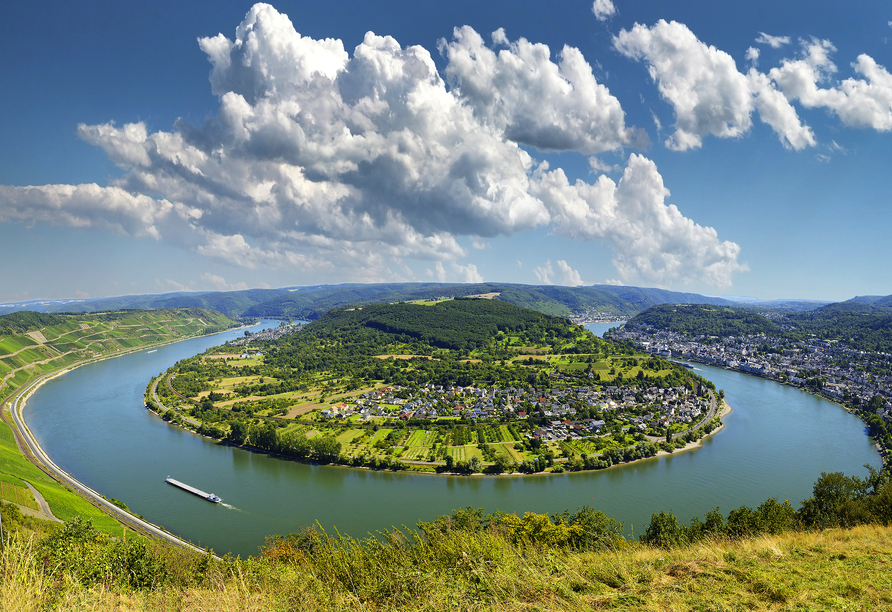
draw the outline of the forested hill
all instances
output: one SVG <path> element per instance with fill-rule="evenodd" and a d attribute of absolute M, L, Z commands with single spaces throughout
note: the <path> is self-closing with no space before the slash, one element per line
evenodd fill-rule
<path fill-rule="evenodd" d="M 587 313 L 606 313 L 625 318 L 631 316 L 649 306 L 662 303 L 690 303 L 731 304 L 727 300 L 694 294 L 644 288 L 600 285 L 588 287 L 539 286 L 499 283 L 459 284 L 435 283 L 389 283 L 385 284 L 354 284 L 200 293 L 177 293 L 158 295 L 127 296 L 87 300 L 66 300 L 51 302 L 34 302 L 0 306 L 0 312 L 27 310 L 46 312 L 88 312 L 123 309 L 153 309 L 177 307 L 214 309 L 231 317 L 248 317 L 315 320 L 331 309 L 380 303 L 388 303 L 490 294 L 498 300 L 557 316 L 583 315 Z"/>
<path fill-rule="evenodd" d="M 438 348 L 474 350 L 488 342 L 500 332 L 523 336 L 532 341 L 542 341 L 553 338 L 574 338 L 576 333 L 572 324 L 565 319 L 554 317 L 499 301 L 482 299 L 455 299 L 428 305 L 409 304 L 377 305 L 331 311 L 303 330 L 307 335 L 340 336 L 355 334 L 360 327 L 402 337 L 407 341 L 417 341 Z"/>
<path fill-rule="evenodd" d="M 66 320 L 64 316 L 28 311 L 17 312 L 0 316 L 0 334 L 8 335 L 21 334 L 36 330 L 45 327 L 62 324 Z"/>
<path fill-rule="evenodd" d="M 402 400 L 418 399 L 431 393 L 427 385 L 537 390 L 536 403 L 547 388 L 597 385 L 700 389 L 712 385 L 689 370 L 653 356 L 636 354 L 631 346 L 597 338 L 592 332 L 569 321 L 494 300 L 469 298 L 443 301 L 435 304 L 404 303 L 332 310 L 316 321 L 302 326 L 289 326 L 241 338 L 177 363 L 163 377 L 175 376 L 176 397 L 164 398 L 166 385 L 157 385 L 165 410 L 182 410 L 184 415 L 217 428 L 203 430 L 218 438 L 230 435 L 233 421 L 244 421 L 245 415 L 276 419 L 277 427 L 284 417 L 305 422 L 329 416 L 313 412 L 357 400 L 360 393 L 370 392 L 381 384 L 403 387 Z M 452 417 L 466 409 L 461 398 L 450 397 L 448 406 L 435 392 L 420 419 Z M 549 417 L 528 399 L 521 411 L 537 409 L 535 419 Z M 592 404 L 578 405 L 577 414 L 587 414 Z M 502 418 L 503 412 L 493 413 L 481 418 Z M 372 415 L 386 419 L 397 416 L 383 413 Z"/>
<path fill-rule="evenodd" d="M 692 305 L 677 304 L 654 306 L 638 314 L 628 322 L 634 325 L 646 325 L 662 330 L 685 334 L 693 337 L 702 335 L 723 337 L 732 336 L 751 335 L 763 333 L 777 335 L 784 333 L 777 325 L 764 316 L 749 309 L 730 307 L 719 307 L 704 305 Z"/>
<path fill-rule="evenodd" d="M 812 335 L 827 340 L 835 339 L 842 340 L 851 347 L 860 350 L 887 352 L 892 352 L 892 307 L 884 305 L 891 302 L 887 300 L 870 304 L 851 301 L 828 305 L 810 312 L 799 313 L 787 315 L 784 320 L 790 327 L 791 331 L 804 335 Z"/>

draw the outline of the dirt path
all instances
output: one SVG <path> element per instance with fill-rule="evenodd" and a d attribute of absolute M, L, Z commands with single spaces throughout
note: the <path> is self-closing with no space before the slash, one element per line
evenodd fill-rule
<path fill-rule="evenodd" d="M 43 518 L 57 522 L 64 522 L 54 516 L 48 504 L 39 491 L 28 482 L 24 481 L 34 496 L 37 502 L 42 514 L 39 518 Z"/>

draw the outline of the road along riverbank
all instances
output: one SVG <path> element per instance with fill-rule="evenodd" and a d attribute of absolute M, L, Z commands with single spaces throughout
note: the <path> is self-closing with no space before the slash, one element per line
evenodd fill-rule
<path fill-rule="evenodd" d="M 61 371 L 44 375 L 17 392 L 11 403 L 10 412 L 16 428 L 28 450 L 26 454 L 35 464 L 59 482 L 75 490 L 90 501 L 90 502 L 132 529 L 165 541 L 173 545 L 188 548 L 200 553 L 206 553 L 205 549 L 198 547 L 183 539 L 167 532 L 155 525 L 113 504 L 102 495 L 85 485 L 55 464 L 42 448 L 28 427 L 22 415 L 22 411 L 29 397 L 46 382 L 68 372 L 72 367 Z"/>
<path fill-rule="evenodd" d="M 154 343 L 84 360 L 45 374 L 29 382 L 21 388 L 8 395 L 0 416 L 10 426 L 19 450 L 27 459 L 52 478 L 75 491 L 96 507 L 131 529 L 149 536 L 156 537 L 173 545 L 189 548 L 202 553 L 207 551 L 112 503 L 101 494 L 81 482 L 55 464 L 41 446 L 27 425 L 23 414 L 28 398 L 46 383 L 84 366 L 140 352 L 156 352 L 159 347 L 199 338 L 209 338 L 216 335 L 252 328 L 257 325 L 239 327 L 208 335 L 192 336 Z M 46 501 L 29 483 L 37 501 L 42 510 L 37 513 L 42 518 L 58 521 Z M 12 421 L 7 420 L 7 410 Z"/>

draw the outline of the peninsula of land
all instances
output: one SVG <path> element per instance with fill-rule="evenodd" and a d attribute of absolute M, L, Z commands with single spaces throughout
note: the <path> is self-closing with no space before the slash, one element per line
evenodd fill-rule
<path fill-rule="evenodd" d="M 600 339 L 572 322 L 490 299 L 454 299 L 336 309 L 309 325 L 287 325 L 220 346 L 180 362 L 147 385 L 146 405 L 168 421 L 228 443 L 309 460 L 367 468 L 443 473 L 551 473 L 604 468 L 689 446 L 721 425 L 722 394 L 693 372 L 659 357 L 637 353 L 629 346 Z"/>

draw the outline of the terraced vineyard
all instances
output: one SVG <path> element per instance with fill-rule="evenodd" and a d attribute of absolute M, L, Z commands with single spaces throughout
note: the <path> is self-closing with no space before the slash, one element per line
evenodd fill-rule
<path fill-rule="evenodd" d="M 122 354 L 128 351 L 198 335 L 212 333 L 237 326 L 237 322 L 217 312 L 203 309 L 167 309 L 154 311 L 130 311 L 57 315 L 21 312 L 0 316 L 0 403 L 4 411 L 8 410 L 7 400 L 22 386 L 39 377 L 93 359 Z M 19 451 L 11 427 L 5 422 L 0 422 L 0 501 L 10 503 L 27 512 L 38 510 L 38 504 L 28 485 L 32 486 L 43 496 L 58 519 L 69 520 L 78 516 L 92 518 L 96 527 L 116 535 L 122 534 L 121 526 L 113 519 L 30 463 Z"/>
<path fill-rule="evenodd" d="M 67 367 L 81 361 L 118 354 L 134 349 L 193 336 L 217 332 L 238 325 L 235 321 L 217 312 L 204 309 L 165 309 L 149 311 L 122 311 L 114 312 L 52 315 L 22 312 L 0 317 L 0 395 L 18 388 L 33 377 Z"/>

